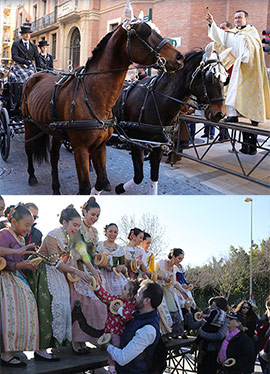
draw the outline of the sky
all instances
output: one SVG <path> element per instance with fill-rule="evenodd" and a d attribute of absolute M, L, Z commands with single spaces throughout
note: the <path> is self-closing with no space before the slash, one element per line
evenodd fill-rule
<path fill-rule="evenodd" d="M 95 196 L 101 208 L 101 212 L 99 220 L 95 225 L 99 233 L 100 240 L 104 240 L 103 227 L 107 224 L 113 222 L 118 223 L 124 215 L 130 216 L 135 215 L 137 222 L 143 214 L 149 214 L 158 217 L 160 225 L 165 229 L 165 242 L 169 244 L 164 258 L 171 248 L 180 247 L 185 251 L 185 258 L 182 265 L 200 266 L 209 262 L 212 256 L 219 258 L 228 255 L 230 246 L 241 247 L 248 252 L 250 247 L 251 204 L 244 201 L 246 197 L 251 197 L 253 201 L 253 241 L 258 244 L 263 240 L 270 238 L 270 196 L 259 195 L 259 196 L 246 195 L 240 196 L 188 196 L 132 196 Z M 88 198 L 84 196 L 22 196 L 2 195 L 7 206 L 21 202 L 34 202 L 39 208 L 39 217 L 37 221 L 37 226 L 44 235 L 51 230 L 59 226 L 59 214 L 63 208 L 72 203 L 80 213 L 80 208 Z"/>

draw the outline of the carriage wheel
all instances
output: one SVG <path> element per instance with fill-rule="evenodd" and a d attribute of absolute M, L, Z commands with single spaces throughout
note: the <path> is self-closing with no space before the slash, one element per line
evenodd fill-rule
<path fill-rule="evenodd" d="M 0 144 L 1 156 L 4 161 L 6 161 L 9 155 L 10 149 L 10 137 L 11 133 L 9 125 L 9 116 L 6 108 L 1 108 L 0 115 Z"/>
<path fill-rule="evenodd" d="M 66 149 L 71 153 L 73 152 L 73 149 L 71 145 L 70 141 L 66 140 L 63 140 L 63 143 Z"/>

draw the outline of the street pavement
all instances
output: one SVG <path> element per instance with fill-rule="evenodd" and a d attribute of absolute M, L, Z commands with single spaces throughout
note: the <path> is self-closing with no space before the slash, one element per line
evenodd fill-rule
<path fill-rule="evenodd" d="M 195 162 L 184 158 L 171 167 L 169 164 L 165 164 L 166 157 L 164 156 L 160 167 L 159 190 L 159 195 L 202 195 L 235 194 L 251 193 L 256 194 L 269 194 L 269 188 L 259 185 L 258 184 L 210 167 Z M 50 165 L 45 163 L 39 165 L 35 164 L 36 174 L 39 184 L 34 187 L 28 186 L 27 160 L 22 141 L 24 134 L 16 134 L 11 140 L 11 149 L 9 157 L 6 163 L 0 158 L 0 194 L 48 195 L 52 194 L 51 183 L 51 172 Z M 115 194 L 114 187 L 120 183 L 124 183 L 133 177 L 133 169 L 131 157 L 128 151 L 107 147 L 107 172 L 112 188 L 112 192 L 102 192 L 103 195 L 111 194 Z M 78 185 L 74 159 L 73 154 L 68 152 L 63 145 L 61 148 L 59 164 L 59 173 L 61 188 L 61 194 L 68 195 L 73 195 L 78 193 Z M 131 195 L 149 194 L 150 178 L 150 168 L 149 161 L 144 163 L 144 172 L 145 178 L 140 185 L 125 193 Z M 224 159 L 224 163 L 233 163 L 233 155 L 228 152 L 230 147 L 228 143 L 224 143 L 213 146 L 211 150 L 213 158 Z M 262 164 L 258 173 L 267 179 L 269 175 L 269 160 L 266 159 Z M 96 177 L 94 171 L 90 171 L 90 177 L 91 185 L 94 185 Z M 250 163 L 258 156 L 245 156 L 245 162 Z"/>

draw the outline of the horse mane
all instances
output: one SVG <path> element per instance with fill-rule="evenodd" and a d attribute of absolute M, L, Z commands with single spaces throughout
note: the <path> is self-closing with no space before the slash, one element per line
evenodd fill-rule
<path fill-rule="evenodd" d="M 92 56 L 88 58 L 86 65 L 86 69 L 88 69 L 91 62 L 98 58 L 101 54 L 106 46 L 111 37 L 118 28 L 116 28 L 116 29 L 106 34 L 102 39 L 92 51 Z"/>
<path fill-rule="evenodd" d="M 190 51 L 185 54 L 184 63 L 191 59 L 192 57 L 202 55 L 204 54 L 204 50 L 200 48 L 199 47 L 199 52 L 198 50 L 194 50 L 194 49 Z"/>

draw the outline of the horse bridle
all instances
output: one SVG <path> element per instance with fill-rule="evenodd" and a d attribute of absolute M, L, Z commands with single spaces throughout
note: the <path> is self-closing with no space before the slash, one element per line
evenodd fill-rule
<path fill-rule="evenodd" d="M 165 71 L 166 71 L 165 64 L 166 64 L 166 60 L 165 58 L 160 56 L 160 51 L 163 46 L 168 43 L 168 40 L 164 39 L 161 40 L 159 44 L 155 47 L 153 47 L 143 38 L 141 36 L 137 31 L 133 28 L 135 24 L 133 25 L 128 25 L 126 28 L 127 33 L 128 53 L 128 57 L 131 63 L 134 61 L 132 61 L 131 52 L 131 36 L 135 36 L 139 39 L 142 44 L 146 46 L 146 47 L 153 55 L 156 59 L 156 62 L 152 65 L 150 66 L 161 68 Z"/>
<path fill-rule="evenodd" d="M 202 100 L 201 98 L 200 103 L 198 102 L 199 106 L 201 107 L 205 105 L 209 106 L 211 103 L 225 100 L 224 96 L 218 97 L 211 99 L 209 97 L 207 92 L 206 81 L 206 74 L 211 66 L 213 66 L 212 64 L 224 66 L 221 61 L 217 58 L 218 59 L 214 59 L 204 60 L 204 56 L 203 59 L 200 63 L 199 65 L 193 73 L 191 79 L 189 86 L 190 91 L 194 82 L 194 81 L 199 74 L 201 74 L 202 84 Z M 213 72 L 210 73 L 213 74 Z"/>

